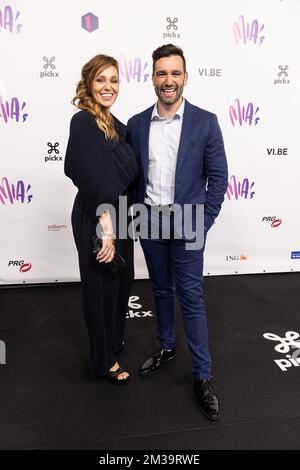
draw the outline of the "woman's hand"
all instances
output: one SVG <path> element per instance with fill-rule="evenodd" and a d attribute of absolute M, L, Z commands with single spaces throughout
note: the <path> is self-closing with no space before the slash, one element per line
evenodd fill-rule
<path fill-rule="evenodd" d="M 98 254 L 96 258 L 101 262 L 111 262 L 115 254 L 115 250 L 113 230 L 113 226 L 110 215 L 108 210 L 100 215 L 99 221 L 103 231 L 102 240 L 102 248 Z"/>
<path fill-rule="evenodd" d="M 102 238 L 102 247 L 98 254 L 97 253 L 96 259 L 100 262 L 105 262 L 103 263 L 111 262 L 115 254 L 115 248 L 114 241 L 112 237 L 108 235 L 103 235 Z"/>

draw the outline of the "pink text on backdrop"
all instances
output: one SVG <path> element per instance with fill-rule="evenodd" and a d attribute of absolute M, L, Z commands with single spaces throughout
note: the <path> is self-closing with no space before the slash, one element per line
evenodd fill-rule
<path fill-rule="evenodd" d="M 148 62 L 143 63 L 140 57 L 138 57 L 133 60 L 127 59 L 123 53 L 118 61 L 119 67 L 120 77 L 120 81 L 125 80 L 129 83 L 131 81 L 146 82 L 149 77 L 148 68 Z"/>
<path fill-rule="evenodd" d="M 244 15 L 240 15 L 239 20 L 233 24 L 233 30 L 236 44 L 240 44 L 241 43 L 246 44 L 251 43 L 260 45 L 266 37 L 261 35 L 264 28 L 264 24 L 260 25 L 257 19 L 251 21 L 246 23 Z"/>
<path fill-rule="evenodd" d="M 24 181 L 20 180 L 15 184 L 9 182 L 7 177 L 3 177 L 0 186 L 0 201 L 4 206 L 8 202 L 12 204 L 17 201 L 23 203 L 25 202 L 30 203 L 33 196 L 27 193 L 31 190 L 31 184 L 25 185 Z"/>
<path fill-rule="evenodd" d="M 24 111 L 26 104 L 26 102 L 20 102 L 17 97 L 14 97 L 9 100 L 4 101 L 1 95 L 0 96 L 0 118 L 3 118 L 4 122 L 7 123 L 9 118 L 16 121 L 17 122 L 25 122 L 29 114 L 24 112 Z M 22 119 L 22 121 L 20 121 L 20 116 Z"/>
<path fill-rule="evenodd" d="M 241 105 L 240 100 L 236 99 L 233 105 L 230 106 L 229 111 L 230 120 L 233 126 L 235 125 L 235 122 L 238 122 L 241 127 L 243 123 L 250 125 L 256 125 L 260 119 L 260 117 L 256 116 L 259 110 L 259 107 L 254 108 L 254 104 L 251 102 L 246 105 Z"/>
<path fill-rule="evenodd" d="M 255 193 L 255 191 L 251 191 L 254 186 L 254 182 L 250 183 L 250 181 L 248 178 L 244 178 L 242 181 L 238 181 L 236 176 L 232 175 L 230 179 L 226 194 L 227 197 L 230 201 L 232 198 L 237 200 L 242 198 L 247 199 L 252 199 Z"/>
<path fill-rule="evenodd" d="M 22 27 L 22 26 L 18 21 L 19 15 L 20 17 L 20 12 L 18 11 L 14 12 L 11 6 L 7 5 L 1 8 L 0 9 L 0 31 L 5 30 L 9 32 L 9 33 L 13 33 L 14 32 L 19 33 Z"/>

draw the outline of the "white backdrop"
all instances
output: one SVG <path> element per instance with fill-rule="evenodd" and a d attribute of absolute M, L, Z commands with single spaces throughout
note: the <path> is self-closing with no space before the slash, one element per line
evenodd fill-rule
<path fill-rule="evenodd" d="M 300 270 L 300 216 L 298 206 L 300 191 L 300 168 L 298 144 L 300 113 L 300 68 L 299 55 L 300 33 L 300 0 L 294 0 L 185 0 L 154 0 L 150 2 L 116 0 L 111 4 L 94 0 L 0 1 L 0 134 L 1 154 L 0 197 L 0 284 L 74 281 L 79 280 L 78 262 L 71 227 L 70 216 L 76 189 L 63 173 L 63 162 L 68 136 L 70 118 L 75 110 L 70 103 L 74 95 L 82 65 L 97 53 L 113 55 L 119 60 L 121 69 L 121 91 L 112 112 L 124 122 L 156 101 L 151 81 L 151 53 L 157 46 L 170 42 L 182 47 L 186 56 L 189 78 L 184 95 L 192 103 L 216 113 L 223 132 L 229 167 L 230 182 L 221 213 L 209 234 L 206 251 L 205 274 L 261 273 Z M 140 247 L 136 244 L 135 265 L 137 278 L 148 277 Z"/>

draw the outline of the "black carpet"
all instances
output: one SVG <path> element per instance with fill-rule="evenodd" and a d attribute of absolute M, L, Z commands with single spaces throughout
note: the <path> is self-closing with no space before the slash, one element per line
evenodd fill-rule
<path fill-rule="evenodd" d="M 0 339 L 6 343 L 6 364 L 0 364 L 0 449 L 7 449 L 210 449 L 300 449 L 300 404 L 299 399 L 300 367 L 297 362 L 297 345 L 282 343 L 285 353 L 274 349 L 281 342 L 264 339 L 263 333 L 273 333 L 284 339 L 288 331 L 300 332 L 299 310 L 300 298 L 300 273 L 205 277 L 206 301 L 215 388 L 221 402 L 222 418 L 217 422 L 210 422 L 201 414 L 193 394 L 190 358 L 185 342 L 179 308 L 177 318 L 177 357 L 151 377 L 141 378 L 136 374 L 138 367 L 156 348 L 153 302 L 149 281 L 135 281 L 127 322 L 125 351 L 120 355 L 120 361 L 132 374 L 128 385 L 118 387 L 104 379 L 87 380 L 89 352 L 86 330 L 81 311 L 81 294 L 79 285 L 28 287 L 0 289 Z M 284 372 L 274 361 L 284 359 L 289 366 Z"/>

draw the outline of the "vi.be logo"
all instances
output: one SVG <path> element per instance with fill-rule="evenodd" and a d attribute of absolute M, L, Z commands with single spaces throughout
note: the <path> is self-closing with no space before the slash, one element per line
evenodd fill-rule
<path fill-rule="evenodd" d="M 275 341 L 279 343 L 274 348 L 278 353 L 285 354 L 285 358 L 274 359 L 275 364 L 284 372 L 285 372 L 292 367 L 300 367 L 300 339 L 299 341 L 300 333 L 293 331 L 287 331 L 284 337 L 281 337 L 275 334 L 271 333 L 267 333 L 263 334 L 263 337 L 268 340 Z"/>

